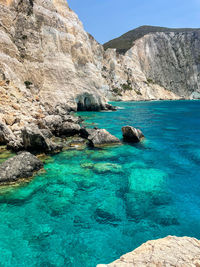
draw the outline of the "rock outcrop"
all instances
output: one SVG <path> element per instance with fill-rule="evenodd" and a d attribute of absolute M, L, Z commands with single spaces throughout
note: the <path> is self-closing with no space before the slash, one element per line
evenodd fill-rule
<path fill-rule="evenodd" d="M 141 130 L 139 129 L 137 129 L 131 126 L 125 126 L 123 127 L 122 128 L 122 132 L 124 141 L 138 143 L 136 142 L 140 142 L 144 137 L 144 136 Z"/>
<path fill-rule="evenodd" d="M 87 138 L 89 142 L 89 145 L 93 147 L 98 147 L 110 145 L 120 144 L 120 140 L 116 137 L 110 134 L 107 130 L 103 129 L 90 129 L 88 132 L 88 136 Z"/>
<path fill-rule="evenodd" d="M 200 241 L 194 238 L 169 236 L 168 237 L 161 239 L 149 241 L 142 245 L 138 248 L 131 252 L 120 257 L 120 259 L 110 264 L 106 265 L 102 264 L 96 266 L 99 267 L 133 267 L 131 266 L 138 267 L 156 267 L 160 266 L 165 267 L 176 266 L 174 267 L 192 266 L 196 266 L 196 267 L 200 266 Z"/>
<path fill-rule="evenodd" d="M 122 36 L 111 41 L 105 44 L 106 52 L 106 59 L 103 74 L 106 78 L 116 98 L 123 100 L 142 100 L 165 99 L 196 99 L 200 98 L 200 78 L 199 74 L 200 66 L 199 56 L 200 38 L 200 29 L 171 29 L 158 27 L 144 26 L 127 33 Z M 125 54 L 118 54 L 116 51 L 122 52 Z M 108 79 L 111 73 L 112 79 Z M 108 47 L 117 48 L 112 50 Z"/>
<path fill-rule="evenodd" d="M 7 160 L 3 163 L 0 166 L 0 183 L 4 183 L 15 182 L 20 179 L 23 178 L 27 178 L 32 176 L 34 172 L 39 170 L 44 167 L 43 166 L 42 162 L 36 157 L 30 153 L 28 152 L 21 152 L 21 153 Z"/>

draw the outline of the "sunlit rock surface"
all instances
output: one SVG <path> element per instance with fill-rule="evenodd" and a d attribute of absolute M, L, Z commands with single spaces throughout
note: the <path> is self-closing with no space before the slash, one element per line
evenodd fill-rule
<path fill-rule="evenodd" d="M 161 239 L 149 241 L 145 243 L 135 250 L 120 257 L 120 259 L 110 264 L 106 265 L 101 264 L 96 266 L 101 267 L 132 267 L 130 266 L 139 267 L 143 267 L 147 266 L 152 267 L 163 266 L 174 266 L 178 267 L 189 266 L 200 266 L 200 241 L 194 238 L 184 237 L 168 236 L 168 237 Z"/>

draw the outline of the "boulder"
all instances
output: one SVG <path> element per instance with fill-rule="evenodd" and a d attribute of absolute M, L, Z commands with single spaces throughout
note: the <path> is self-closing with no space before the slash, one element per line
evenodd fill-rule
<path fill-rule="evenodd" d="M 128 267 L 133 266 L 135 267 L 150 266 L 154 267 L 159 266 L 174 266 L 178 267 L 185 266 L 200 266 L 200 241 L 194 238 L 184 237 L 169 236 L 164 238 L 156 240 L 152 240 L 147 242 L 143 244 L 138 248 L 133 251 L 122 256 L 114 262 L 109 264 L 102 264 L 96 266 L 98 267 Z"/>
<path fill-rule="evenodd" d="M 28 152 L 23 152 L 7 160 L 3 163 L 0 166 L 0 183 L 4 183 L 13 182 L 18 180 L 22 178 L 27 178 L 32 176 L 34 172 L 39 170 L 43 167 L 43 163 L 36 157 L 30 153 Z"/>
<path fill-rule="evenodd" d="M 80 133 L 81 137 L 86 138 L 86 139 L 96 131 L 96 129 L 82 127 L 80 131 Z"/>
<path fill-rule="evenodd" d="M 45 117 L 44 120 L 45 125 L 49 128 L 52 133 L 56 135 L 59 135 L 59 130 L 63 122 L 62 117 L 59 115 L 49 115 Z"/>
<path fill-rule="evenodd" d="M 80 133 L 81 128 L 79 124 L 68 122 L 64 122 L 61 126 L 59 130 L 59 135 L 62 136 L 72 136 Z"/>
<path fill-rule="evenodd" d="M 144 137 L 144 136 L 140 129 L 137 129 L 131 126 L 126 126 L 122 127 L 122 132 L 124 141 L 132 142 L 136 143 L 141 141 Z"/>
<path fill-rule="evenodd" d="M 48 151 L 49 149 L 49 144 L 48 139 L 46 139 L 40 130 L 37 126 L 32 124 L 33 125 L 26 126 L 22 129 L 22 133 L 23 145 L 26 150 L 31 151 Z"/>
<path fill-rule="evenodd" d="M 51 131 L 54 135 L 59 136 L 72 136 L 79 133 L 81 128 L 79 124 L 81 118 L 70 115 L 66 115 L 62 117 L 59 115 L 48 115 L 50 116 L 46 116 L 44 120 L 45 124 Z"/>
<path fill-rule="evenodd" d="M 91 133 L 88 137 L 89 145 L 93 147 L 99 147 L 107 145 L 120 144 L 120 140 L 116 137 L 110 134 L 107 130 L 103 129 L 92 129 Z"/>

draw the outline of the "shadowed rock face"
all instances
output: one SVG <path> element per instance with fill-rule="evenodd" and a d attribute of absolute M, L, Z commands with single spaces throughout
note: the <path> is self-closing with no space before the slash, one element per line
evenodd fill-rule
<path fill-rule="evenodd" d="M 189 266 L 196 266 L 196 267 L 200 266 L 200 241 L 194 238 L 184 237 L 168 236 L 168 237 L 161 239 L 149 241 L 145 243 L 138 248 L 131 252 L 120 257 L 120 259 L 110 264 L 106 265 L 102 264 L 96 266 L 99 267 L 132 267 L 130 266 L 138 267 L 142 267 L 149 266 L 153 267 L 162 266 L 162 267 L 167 266 L 174 266 L 178 267 Z"/>
<path fill-rule="evenodd" d="M 122 132 L 124 141 L 126 141 L 136 143 L 141 141 L 144 137 L 144 136 L 140 129 L 137 129 L 131 126 L 126 126 L 122 127 Z"/>

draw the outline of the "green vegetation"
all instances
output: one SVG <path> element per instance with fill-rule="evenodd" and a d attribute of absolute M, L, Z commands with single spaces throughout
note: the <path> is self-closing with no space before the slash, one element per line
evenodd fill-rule
<path fill-rule="evenodd" d="M 24 83 L 26 87 L 26 88 L 30 89 L 30 87 L 32 84 L 33 83 L 29 81 L 25 81 Z"/>
<path fill-rule="evenodd" d="M 122 96 L 121 90 L 118 88 L 113 88 L 112 91 L 117 95 Z"/>
<path fill-rule="evenodd" d="M 188 28 L 169 28 L 153 26 L 142 26 L 138 28 L 137 28 L 126 33 L 118 38 L 112 40 L 104 44 L 104 48 L 105 50 L 109 48 L 116 48 L 118 53 L 123 54 L 130 49 L 133 45 L 134 41 L 135 41 L 140 38 L 147 34 L 151 33 L 160 32 L 178 32 L 176 33 L 183 32 L 189 32 L 193 31 L 200 30 L 200 29 Z"/>
<path fill-rule="evenodd" d="M 131 84 L 129 83 L 125 84 L 122 84 L 122 87 L 123 91 L 133 90 L 132 89 Z"/>
<path fill-rule="evenodd" d="M 148 84 L 151 83 L 153 84 L 154 82 L 152 79 L 148 78 L 147 80 Z"/>

